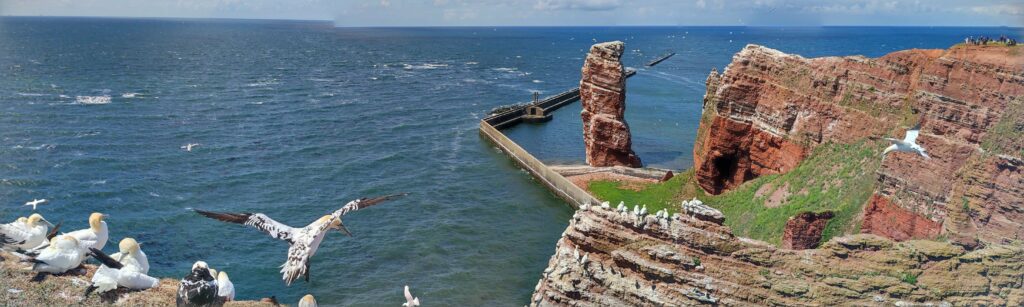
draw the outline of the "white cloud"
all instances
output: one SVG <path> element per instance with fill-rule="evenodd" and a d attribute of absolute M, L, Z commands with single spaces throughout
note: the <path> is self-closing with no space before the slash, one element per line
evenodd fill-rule
<path fill-rule="evenodd" d="M 1011 4 L 998 4 L 1000 5 L 979 6 L 975 6 L 970 8 L 971 11 L 975 13 L 991 15 L 1013 15 L 1017 16 L 1024 15 L 1024 4 L 1019 4 L 1015 5 Z"/>
<path fill-rule="evenodd" d="M 534 9 L 539 10 L 580 10 L 595 11 L 610 10 L 618 8 L 622 4 L 620 0 L 538 0 L 534 6 Z"/>

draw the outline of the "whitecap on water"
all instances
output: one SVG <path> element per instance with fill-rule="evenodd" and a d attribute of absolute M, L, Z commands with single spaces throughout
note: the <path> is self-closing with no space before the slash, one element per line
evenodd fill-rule
<path fill-rule="evenodd" d="M 36 93 L 29 93 L 17 92 L 16 94 L 20 96 L 29 97 L 36 97 L 45 96 L 48 94 Z"/>
<path fill-rule="evenodd" d="M 133 92 L 127 92 L 129 93 L 124 93 L 120 96 L 123 98 L 135 98 L 140 96 L 141 94 Z"/>
<path fill-rule="evenodd" d="M 80 104 L 87 105 L 98 105 L 107 104 L 111 103 L 111 96 L 107 95 L 101 96 L 76 96 L 76 102 Z"/>
<path fill-rule="evenodd" d="M 537 79 L 531 81 L 534 83 L 543 83 L 543 81 L 539 80 L 535 80 Z"/>
<path fill-rule="evenodd" d="M 480 63 L 476 62 L 470 61 L 471 62 L 467 62 L 464 64 L 469 65 L 476 65 Z"/>
<path fill-rule="evenodd" d="M 434 69 L 448 67 L 448 64 L 423 63 L 425 64 L 416 65 L 408 64 L 404 64 L 403 68 L 407 70 L 422 69 Z"/>

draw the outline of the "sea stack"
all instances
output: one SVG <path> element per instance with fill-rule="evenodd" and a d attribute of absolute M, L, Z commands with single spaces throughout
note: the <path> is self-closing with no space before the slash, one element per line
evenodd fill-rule
<path fill-rule="evenodd" d="M 593 44 L 583 66 L 580 84 L 580 92 L 583 108 L 581 113 L 586 153 L 586 161 L 588 165 L 596 167 L 617 166 L 639 167 L 643 164 L 631 148 L 631 133 L 624 117 L 625 107 L 625 72 L 620 59 L 624 49 L 624 43 L 620 41 Z"/>

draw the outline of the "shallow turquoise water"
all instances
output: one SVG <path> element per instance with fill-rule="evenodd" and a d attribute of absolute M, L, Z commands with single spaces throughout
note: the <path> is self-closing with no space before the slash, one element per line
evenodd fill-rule
<path fill-rule="evenodd" d="M 0 18 L 0 220 L 30 214 L 21 204 L 36 197 L 52 200 L 39 210 L 52 221 L 64 221 L 69 229 L 82 228 L 90 211 L 109 212 L 113 240 L 135 236 L 150 255 L 155 276 L 181 278 L 194 261 L 201 259 L 231 274 L 241 300 L 275 295 L 286 303 L 312 292 L 321 303 L 336 305 L 400 305 L 405 283 L 427 304 L 458 306 L 525 304 L 572 212 L 477 134 L 478 120 L 494 106 L 528 100 L 532 90 L 553 94 L 576 85 L 585 50 L 596 40 L 626 40 L 626 64 L 633 67 L 671 49 L 680 54 L 629 80 L 627 113 L 637 152 L 648 165 L 677 169 L 688 168 L 705 76 L 712 66 L 720 69 L 748 41 L 810 56 L 853 54 L 876 56 L 901 48 L 945 48 L 967 35 L 999 35 L 1001 28 L 418 28 L 348 29 L 310 22 L 20 18 Z M 312 282 L 283 287 L 278 269 L 287 247 L 254 230 L 198 217 L 188 208 L 263 212 L 291 225 L 305 224 L 353 198 L 397 192 L 412 192 L 408 198 L 346 216 L 346 224 L 356 237 L 329 235 L 312 264 Z M 520 125 L 507 133 L 541 158 L 552 163 L 580 163 L 583 154 L 577 103 L 556 112 L 554 121 L 542 126 Z M 202 144 L 190 154 L 178 148 L 187 143 Z"/>

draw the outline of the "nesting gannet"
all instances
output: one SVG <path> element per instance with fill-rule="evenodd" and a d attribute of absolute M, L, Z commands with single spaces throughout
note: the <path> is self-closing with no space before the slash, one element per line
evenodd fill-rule
<path fill-rule="evenodd" d="M 188 152 L 191 152 L 194 147 L 197 147 L 201 145 L 197 143 L 189 143 L 187 144 L 182 146 L 179 148 L 183 149 Z"/>
<path fill-rule="evenodd" d="M 0 248 L 3 248 L 8 245 L 20 244 L 24 242 L 25 241 L 18 241 L 14 239 L 8 237 L 4 234 L 0 232 Z"/>
<path fill-rule="evenodd" d="M 86 289 L 85 296 L 88 297 L 94 290 L 103 293 L 115 289 L 119 286 L 135 290 L 142 290 L 156 287 L 159 283 L 158 279 L 147 275 L 148 271 L 148 266 L 139 245 L 134 239 L 126 238 L 119 243 L 119 252 L 109 256 L 97 249 L 90 247 L 90 254 L 102 263 L 93 276 L 91 285 Z M 140 263 L 140 254 L 143 258 Z M 145 262 L 145 267 L 141 266 Z"/>
<path fill-rule="evenodd" d="M 34 200 L 25 203 L 24 206 L 32 206 L 33 211 L 37 210 L 37 205 L 44 203 L 45 203 L 49 200 L 43 199 L 32 199 Z"/>
<path fill-rule="evenodd" d="M 418 297 L 414 297 L 411 293 L 407 284 L 404 288 L 404 295 L 407 302 L 402 305 L 404 307 L 413 307 L 420 306 L 420 301 L 419 303 Z"/>
<path fill-rule="evenodd" d="M 89 248 L 93 248 L 101 250 L 105 247 L 109 237 L 109 232 L 107 224 L 104 219 L 108 216 L 100 213 L 92 213 L 89 218 L 89 228 L 74 231 L 66 234 L 66 235 L 75 237 L 79 241 L 83 248 L 83 252 Z"/>
<path fill-rule="evenodd" d="M 308 294 L 304 296 L 303 296 L 297 305 L 299 306 L 297 307 L 318 307 L 317 301 L 315 299 L 312 294 Z"/>
<path fill-rule="evenodd" d="M 75 237 L 67 235 L 61 235 L 51 240 L 51 244 L 40 252 L 38 256 L 28 258 L 26 261 L 34 263 L 32 270 L 41 273 L 46 273 L 59 274 L 78 267 L 85 258 L 85 253 L 80 251 L 80 243 Z"/>
<path fill-rule="evenodd" d="M 227 301 L 234 301 L 235 297 L 235 290 L 233 284 L 229 278 L 228 274 L 224 271 L 220 271 L 217 276 L 218 288 L 218 295 L 222 300 Z"/>
<path fill-rule="evenodd" d="M 39 214 L 33 214 L 27 218 L 20 218 L 14 222 L 0 225 L 0 234 L 8 238 L 9 244 L 4 246 L 9 249 L 29 249 L 37 247 L 47 241 L 48 226 L 54 226 Z"/>
<path fill-rule="evenodd" d="M 192 267 L 190 274 L 183 278 L 180 283 L 176 296 L 176 302 L 177 306 L 206 306 L 221 305 L 222 303 L 218 296 L 218 283 L 210 273 L 208 265 L 202 261 L 197 261 Z"/>
<path fill-rule="evenodd" d="M 276 221 L 261 213 L 234 213 L 212 212 L 200 210 L 194 210 L 204 216 L 226 222 L 241 224 L 253 227 L 260 230 L 274 238 L 288 242 L 289 246 L 287 260 L 282 266 L 281 272 L 283 275 L 282 279 L 289 285 L 301 276 L 305 276 L 305 281 L 309 281 L 309 261 L 315 254 L 321 242 L 329 230 L 336 229 L 351 237 L 351 234 L 343 224 L 341 217 L 347 213 L 374 205 L 406 194 L 395 194 L 373 198 L 364 198 L 351 201 L 339 209 L 314 221 L 305 227 L 295 228 Z"/>
<path fill-rule="evenodd" d="M 921 124 L 919 123 L 906 131 L 904 139 L 902 140 L 891 138 L 883 138 L 892 144 L 882 152 L 883 160 L 887 153 L 894 151 L 916 153 L 927 159 L 930 159 L 925 149 L 916 143 L 916 139 L 920 132 Z"/>

